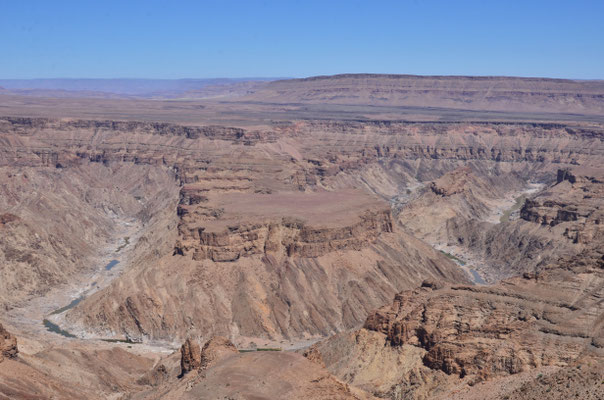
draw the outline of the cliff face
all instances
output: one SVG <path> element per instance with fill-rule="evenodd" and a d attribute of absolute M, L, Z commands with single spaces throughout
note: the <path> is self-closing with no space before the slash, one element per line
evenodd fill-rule
<path fill-rule="evenodd" d="M 337 250 L 360 250 L 374 243 L 382 232 L 392 232 L 392 223 L 390 211 L 386 210 L 373 212 L 367 211 L 359 215 L 360 221 L 350 226 L 323 228 L 315 228 L 306 224 L 302 221 L 284 218 L 279 222 L 268 222 L 249 225 L 239 225 L 229 226 L 227 230 L 220 232 L 204 232 L 204 228 L 187 229 L 181 225 L 181 239 L 175 247 L 175 254 L 186 255 L 192 252 L 194 260 L 210 259 L 217 262 L 234 261 L 242 257 L 260 254 L 278 256 L 316 258 Z"/>
<path fill-rule="evenodd" d="M 456 286 L 438 289 L 424 288 L 399 294 L 392 305 L 369 316 L 364 328 L 384 333 L 392 346 L 410 344 L 427 350 L 422 362 L 428 367 L 464 377 L 470 375 L 480 380 L 503 374 L 512 374 L 543 366 L 564 366 L 584 355 L 585 349 L 590 349 L 601 356 L 602 330 L 597 328 L 598 306 L 592 301 L 602 294 L 602 274 L 601 265 L 584 272 L 585 276 L 580 276 L 565 282 L 566 290 L 562 292 L 563 281 L 556 277 L 549 276 L 523 280 L 507 281 L 503 287 L 484 288 Z M 580 303 L 569 303 L 565 300 L 577 294 L 590 300 Z"/>
<path fill-rule="evenodd" d="M 452 393 L 467 392 L 468 397 L 505 398 L 506 393 L 515 393 L 514 398 L 530 390 L 520 385 L 535 377 L 546 382 L 557 379 L 539 377 L 559 370 L 561 376 L 570 371 L 598 368 L 604 355 L 604 331 L 601 323 L 604 276 L 604 253 L 596 247 L 580 257 L 560 260 L 544 269 L 538 274 L 527 274 L 523 277 L 510 279 L 493 286 L 469 286 L 449 285 L 434 281 L 425 281 L 419 288 L 399 293 L 391 304 L 369 315 L 362 330 L 338 334 L 317 344 L 315 350 L 331 372 L 344 381 L 362 388 L 381 397 L 422 399 L 427 398 L 448 398 Z M 573 381 L 567 379 L 566 391 L 597 394 L 597 385 L 591 382 L 589 387 L 571 387 Z M 497 390 L 492 394 L 489 387 Z"/>
<path fill-rule="evenodd" d="M 0 151 L 0 165 L 33 165 L 59 166 L 76 165 L 83 161 L 103 162 L 118 161 L 173 166 L 184 173 L 207 168 L 211 163 L 236 149 L 244 154 L 256 147 L 269 151 L 283 162 L 291 163 L 293 157 L 308 174 L 320 179 L 334 175 L 339 171 L 357 167 L 377 159 L 480 160 L 539 163 L 584 164 L 594 157 L 602 154 L 600 143 L 604 131 L 600 125 L 571 125 L 543 123 L 459 123 L 341 122 L 306 122 L 280 125 L 253 130 L 215 126 L 185 126 L 176 124 L 160 123 L 72 120 L 1 117 L 0 126 L 6 147 Z M 238 163 L 245 171 L 249 169 L 251 160 L 239 157 L 238 161 L 227 167 L 232 171 L 237 170 Z M 211 166 L 220 169 L 226 165 L 220 162 Z"/>
<path fill-rule="evenodd" d="M 134 190 L 134 175 L 123 188 L 129 200 L 151 201 L 161 192 L 165 202 L 141 210 L 133 205 L 127 214 L 138 209 L 151 227 L 144 249 L 155 249 L 143 257 L 141 246 L 130 268 L 108 288 L 85 300 L 67 314 L 67 323 L 76 331 L 141 338 L 167 338 L 219 334 L 277 338 L 327 334 L 360 324 L 369 312 L 401 290 L 414 287 L 426 276 L 459 282 L 467 280 L 464 273 L 441 254 L 409 236 L 392 215 L 387 201 L 404 193 L 408 185 L 435 180 L 433 195 L 445 198 L 466 197 L 468 201 L 500 195 L 531 176 L 538 179 L 550 177 L 554 165 L 566 168 L 575 164 L 592 167 L 602 155 L 602 126 L 575 124 L 345 122 L 301 121 L 247 129 L 215 126 L 198 127 L 164 123 L 2 118 L 0 163 L 68 174 L 80 169 L 124 167 L 124 178 L 130 169 L 174 175 L 168 192 Z M 466 163 L 490 177 L 483 184 L 462 170 L 455 176 L 466 181 L 458 187 L 436 179 Z M 172 215 L 164 228 L 153 223 L 156 209 Z M 490 204 L 477 204 L 464 210 L 468 214 L 484 213 Z M 160 182 L 153 177 L 140 176 L 140 182 Z M 429 226 L 421 215 L 414 222 Z"/>
<path fill-rule="evenodd" d="M 541 221 L 520 218 L 511 225 L 524 228 L 512 232 L 547 232 L 547 239 L 557 245 L 570 244 L 555 253 L 534 272 L 526 272 L 520 277 L 510 278 L 489 286 L 453 285 L 433 280 L 424 281 L 420 287 L 397 294 L 392 303 L 369 315 L 362 329 L 351 334 L 340 334 L 317 345 L 317 349 L 329 370 L 345 381 L 358 385 L 374 393 L 395 398 L 402 393 L 417 399 L 444 393 L 461 382 L 470 384 L 507 378 L 506 382 L 516 382 L 505 390 L 517 397 L 521 391 L 532 392 L 525 386 L 519 387 L 525 377 L 515 381 L 514 376 L 533 371 L 560 371 L 560 377 L 576 367 L 599 365 L 604 355 L 604 328 L 601 321 L 603 312 L 601 299 L 604 294 L 604 239 L 598 214 L 601 207 L 602 171 L 577 168 L 557 173 L 558 179 L 526 204 L 523 214 L 556 215 L 550 208 L 574 208 L 582 211 L 577 218 L 569 218 L 544 226 Z M 397 373 L 378 374 L 380 364 L 401 366 Z M 593 394 L 595 389 L 592 381 L 589 388 L 568 387 L 562 391 Z M 499 240 L 503 241 L 510 232 L 499 229 Z M 350 354 L 360 361 L 360 365 L 353 364 Z M 443 187 L 442 180 L 434 186 Z M 543 384 L 538 378 L 536 388 Z M 568 235 L 569 231 L 576 232 L 576 236 Z"/>
<path fill-rule="evenodd" d="M 524 220 L 545 226 L 554 227 L 556 231 L 562 231 L 564 236 L 573 243 L 588 246 L 595 241 L 600 241 L 603 234 L 602 223 L 604 216 L 601 201 L 604 194 L 604 180 L 600 171 L 577 168 L 575 170 L 569 169 L 559 170 L 557 176 L 557 183 L 548 190 L 532 199 L 526 201 L 520 213 L 520 217 Z"/>

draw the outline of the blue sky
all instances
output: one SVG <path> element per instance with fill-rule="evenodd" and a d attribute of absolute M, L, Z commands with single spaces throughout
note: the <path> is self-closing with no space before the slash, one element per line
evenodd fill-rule
<path fill-rule="evenodd" d="M 495 75 L 538 76 L 589 79 L 604 79 L 604 1 L 557 0 L 443 1 L 418 0 L 414 1 L 154 1 L 59 1 L 0 0 L 0 78 L 90 77 L 95 78 L 135 77 L 146 78 L 273 77 L 294 77 L 353 72 L 459 75 Z"/>

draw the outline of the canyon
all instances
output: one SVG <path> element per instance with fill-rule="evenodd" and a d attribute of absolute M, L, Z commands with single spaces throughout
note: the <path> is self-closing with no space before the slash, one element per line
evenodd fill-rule
<path fill-rule="evenodd" d="M 604 263 L 604 87 L 601 82 L 511 78 L 423 77 L 360 74 L 255 83 L 250 90 L 228 89 L 225 98 L 185 100 L 80 97 L 51 98 L 0 92 L 0 398 L 340 398 L 344 399 L 517 398 L 551 388 L 561 399 L 576 395 L 595 398 L 602 394 Z"/>

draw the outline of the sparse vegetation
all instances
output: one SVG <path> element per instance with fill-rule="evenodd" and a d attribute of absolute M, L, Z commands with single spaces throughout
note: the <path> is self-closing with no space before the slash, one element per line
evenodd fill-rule
<path fill-rule="evenodd" d="M 102 341 L 112 343 L 118 343 L 135 344 L 140 344 L 137 342 L 135 342 L 129 339 L 117 339 L 111 338 L 109 339 L 101 339 Z M 132 346 L 127 346 L 130 347 Z"/>
<path fill-rule="evenodd" d="M 258 348 L 256 349 L 243 349 L 237 350 L 241 353 L 254 352 L 259 351 L 257 352 L 266 351 L 282 351 L 282 349 L 280 348 Z"/>

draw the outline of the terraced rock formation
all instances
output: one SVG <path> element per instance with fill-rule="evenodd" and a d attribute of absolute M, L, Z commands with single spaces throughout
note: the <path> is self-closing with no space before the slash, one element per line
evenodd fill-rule
<path fill-rule="evenodd" d="M 558 377 L 572 376 L 571 368 L 597 365 L 602 358 L 602 221 L 604 130 L 600 84 L 567 81 L 470 78 L 343 76 L 263 84 L 247 97 L 220 102 L 80 99 L 9 98 L 1 109 L 13 116 L 0 117 L 0 296 L 5 323 L 19 339 L 19 357 L 5 357 L 0 370 L 0 392 L 4 397 L 113 398 L 202 398 L 215 394 L 233 398 L 243 392 L 271 398 L 489 398 L 516 396 L 533 381 L 536 395 Z M 42 320 L 47 317 L 72 336 L 62 337 L 43 328 Z M 234 348 L 253 349 L 257 344 L 286 351 L 237 353 Z M 471 285 L 470 268 L 491 284 Z M 119 260 L 117 269 L 107 269 L 103 260 Z M 560 393 L 584 393 L 573 389 L 557 387 Z M 12 349 L 12 335 L 3 336 Z M 218 334 L 226 339 L 207 342 Z"/>
<path fill-rule="evenodd" d="M 562 255 L 534 273 L 525 273 L 523 277 L 511 278 L 491 286 L 457 286 L 435 281 L 425 281 L 419 288 L 398 294 L 391 305 L 385 306 L 368 317 L 363 329 L 352 335 L 341 334 L 318 345 L 317 350 L 330 370 L 342 379 L 377 394 L 406 393 L 413 398 L 438 395 L 439 387 L 456 385 L 452 376 L 474 385 L 482 381 L 544 368 L 564 368 L 601 362 L 604 352 L 604 330 L 601 299 L 604 293 L 604 261 L 602 229 L 599 220 L 600 204 L 583 205 L 583 196 L 601 198 L 603 171 L 577 169 L 573 171 L 561 171 L 557 183 L 536 197 L 541 198 L 525 205 L 523 214 L 557 215 L 550 210 L 564 203 L 565 207 L 587 210 L 583 218 L 566 218 L 567 227 L 551 227 L 552 233 L 562 240 L 574 240 L 567 234 L 571 225 L 581 238 L 585 234 L 590 240 L 584 241 L 580 253 L 567 257 Z M 390 364 L 397 361 L 405 367 L 398 367 L 398 373 L 383 376 L 375 373 L 379 363 Z M 351 355 L 363 361 L 356 367 L 350 359 Z M 535 224 L 533 217 L 518 223 Z M 549 204 L 543 209 L 534 205 Z"/>
<path fill-rule="evenodd" d="M 474 171 L 490 171 L 479 195 L 475 184 L 470 194 L 485 204 L 465 210 L 468 215 L 478 215 L 489 209 L 490 201 L 519 186 L 528 178 L 550 180 L 554 167 L 595 166 L 603 151 L 601 144 L 602 127 L 598 125 L 456 123 L 345 122 L 307 121 L 248 129 L 213 126 L 198 127 L 163 123 L 4 118 L 2 123 L 5 145 L 1 157 L 2 163 L 63 173 L 96 165 L 116 166 L 174 174 L 173 188 L 180 187 L 180 196 L 164 201 L 179 201 L 177 209 L 165 210 L 167 231 L 154 231 L 146 245 L 170 251 L 138 256 L 132 267 L 112 285 L 69 312 L 65 320 L 73 331 L 139 339 L 146 338 L 183 339 L 190 334 L 283 338 L 324 335 L 360 324 L 371 310 L 382 305 L 398 291 L 418 285 L 426 276 L 460 282 L 467 276 L 443 256 L 407 235 L 410 224 L 403 218 L 393 218 L 385 201 L 405 194 L 407 186 L 437 178 L 469 162 Z M 416 223 L 435 232 L 446 221 L 440 216 L 430 221 L 413 217 Z"/>

